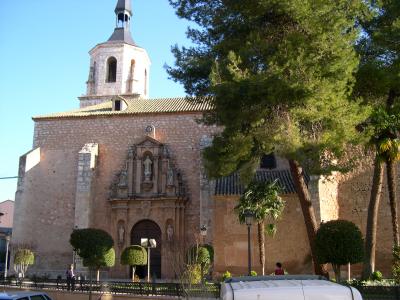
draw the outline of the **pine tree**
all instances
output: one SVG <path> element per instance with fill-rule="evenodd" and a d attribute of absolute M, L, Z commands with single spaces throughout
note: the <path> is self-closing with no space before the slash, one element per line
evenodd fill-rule
<path fill-rule="evenodd" d="M 316 263 L 314 241 L 318 226 L 307 186 L 304 177 L 304 172 L 311 174 L 329 174 L 333 170 L 343 170 L 351 165 L 342 159 L 346 146 L 358 138 L 355 126 L 365 118 L 365 113 L 356 101 L 349 100 L 354 80 L 353 75 L 359 62 L 353 47 L 358 36 L 357 23 L 367 9 L 362 0 L 315 1 L 311 0 L 272 0 L 242 1 L 170 0 L 179 16 L 195 22 L 196 29 L 188 29 L 188 36 L 195 45 L 189 48 L 173 47 L 177 66 L 168 68 L 169 76 L 183 84 L 188 94 L 198 96 L 212 96 L 196 98 L 200 101 L 209 101 L 214 110 L 204 116 L 204 122 L 223 126 L 223 132 L 215 137 L 212 146 L 205 150 L 206 166 L 212 177 L 227 175 L 237 170 L 254 171 L 261 156 L 272 151 L 288 159 L 303 213 L 316 273 L 321 275 L 326 271 Z"/>

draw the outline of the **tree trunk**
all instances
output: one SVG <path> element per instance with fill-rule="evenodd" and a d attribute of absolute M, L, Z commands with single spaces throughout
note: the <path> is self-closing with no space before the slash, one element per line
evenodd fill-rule
<path fill-rule="evenodd" d="M 388 160 L 386 161 L 387 171 L 387 178 L 388 184 L 389 198 L 391 213 L 393 233 L 393 246 L 398 246 L 399 244 L 399 232 L 398 225 L 397 206 L 396 187 L 397 189 L 396 180 L 396 165 L 394 161 L 392 160 Z"/>
<path fill-rule="evenodd" d="M 100 280 L 100 269 L 97 269 L 96 280 L 98 283 Z"/>
<path fill-rule="evenodd" d="M 333 269 L 335 274 L 335 279 L 337 283 L 340 283 L 341 279 L 341 267 L 340 265 L 332 264 Z"/>
<path fill-rule="evenodd" d="M 135 266 L 132 266 L 132 282 L 135 282 Z"/>
<path fill-rule="evenodd" d="M 375 262 L 376 240 L 376 236 L 378 217 L 378 212 L 382 189 L 383 175 L 383 163 L 376 156 L 375 160 L 374 169 L 373 180 L 368 211 L 366 232 L 365 245 L 365 255 L 363 267 L 362 278 L 363 280 L 367 280 L 375 270 Z"/>
<path fill-rule="evenodd" d="M 258 238 L 260 258 L 260 262 L 263 276 L 265 275 L 265 226 L 264 221 L 260 221 L 257 225 L 258 225 Z"/>
<path fill-rule="evenodd" d="M 296 160 L 291 159 L 289 161 L 291 173 L 294 183 L 297 195 L 298 195 L 301 207 L 306 228 L 311 251 L 311 255 L 313 260 L 314 266 L 314 270 L 315 274 L 324 276 L 328 278 L 329 276 L 328 271 L 327 273 L 326 265 L 318 264 L 316 255 L 315 246 L 315 239 L 318 226 L 317 223 L 310 195 L 306 183 L 304 179 L 303 172 L 302 168 Z"/>

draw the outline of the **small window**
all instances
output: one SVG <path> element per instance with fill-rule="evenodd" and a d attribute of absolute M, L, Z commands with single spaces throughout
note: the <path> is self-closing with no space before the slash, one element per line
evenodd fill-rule
<path fill-rule="evenodd" d="M 107 61 L 107 82 L 116 82 L 117 70 L 117 62 L 116 58 L 112 57 L 110 57 Z"/>
<path fill-rule="evenodd" d="M 272 152 L 271 154 L 265 155 L 262 156 L 260 164 L 260 168 L 265 169 L 274 169 L 277 167 L 276 158 L 274 154 Z"/>

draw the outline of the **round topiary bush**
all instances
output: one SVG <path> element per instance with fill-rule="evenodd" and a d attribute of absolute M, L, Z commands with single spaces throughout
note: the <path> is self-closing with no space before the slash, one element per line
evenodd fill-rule
<path fill-rule="evenodd" d="M 121 255 L 121 264 L 126 265 L 128 265 L 132 267 L 132 279 L 134 282 L 135 274 L 135 270 L 136 266 L 139 266 L 146 265 L 148 260 L 147 253 L 146 249 L 143 247 L 138 245 L 134 245 L 126 248 L 124 250 Z"/>
<path fill-rule="evenodd" d="M 352 264 L 357 263 L 362 261 L 364 257 L 364 244 L 361 232 L 355 224 L 349 221 L 343 220 L 335 220 L 324 223 L 322 223 L 316 234 L 315 246 L 318 262 L 323 264 L 326 263 L 331 263 L 335 274 L 336 281 L 340 283 L 340 269 L 341 265 Z"/>

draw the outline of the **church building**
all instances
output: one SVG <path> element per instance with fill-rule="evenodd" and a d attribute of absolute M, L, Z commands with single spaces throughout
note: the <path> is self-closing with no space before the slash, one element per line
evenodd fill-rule
<path fill-rule="evenodd" d="M 206 243 L 213 246 L 215 253 L 213 272 L 217 276 L 227 270 L 235 274 L 247 273 L 247 227 L 239 223 L 233 209 L 243 190 L 238 174 L 212 181 L 207 178 L 202 159 L 202 150 L 211 144 L 214 135 L 220 132 L 221 128 L 200 123 L 203 112 L 211 109 L 206 104 L 190 101 L 186 97 L 176 98 L 149 99 L 151 61 L 145 49 L 135 43 L 131 34 L 132 8 L 130 0 L 118 0 L 115 10 L 116 28 L 109 39 L 90 50 L 90 64 L 86 95 L 79 97 L 80 105 L 76 110 L 33 117 L 34 125 L 33 149 L 20 158 L 19 179 L 16 193 L 12 245 L 29 247 L 34 251 L 36 260 L 29 272 L 38 274 L 63 275 L 68 264 L 77 263 L 79 272 L 84 271 L 69 242 L 71 232 L 77 228 L 98 228 L 107 231 L 114 239 L 116 255 L 116 266 L 102 271 L 102 278 L 129 278 L 129 267 L 120 264 L 120 254 L 126 246 L 139 244 L 142 238 L 156 239 L 157 247 L 151 251 L 151 275 L 157 278 L 168 279 L 175 278 L 180 255 L 197 242 Z M 301 210 L 286 160 L 271 155 L 264 158 L 256 175 L 259 180 L 268 181 L 278 179 L 286 205 L 284 216 L 277 222 L 278 230 L 274 238 L 268 237 L 266 244 L 267 272 L 271 273 L 276 261 L 282 261 L 289 273 L 312 273 L 312 265 L 308 241 Z M 351 220 L 365 230 L 372 172 L 367 163 L 364 170 L 344 177 L 336 173 L 329 178 L 311 176 L 307 178 L 317 216 L 319 222 L 340 218 Z M 389 206 L 384 199 L 380 212 L 377 260 L 377 268 L 389 273 L 391 260 L 391 231 Z M 258 250 L 256 226 L 252 226 L 253 267 L 259 272 Z"/>

